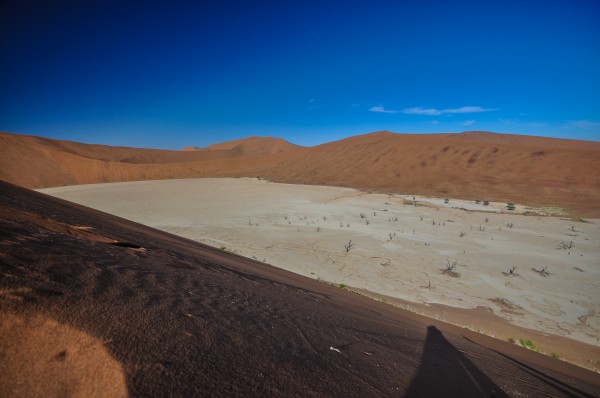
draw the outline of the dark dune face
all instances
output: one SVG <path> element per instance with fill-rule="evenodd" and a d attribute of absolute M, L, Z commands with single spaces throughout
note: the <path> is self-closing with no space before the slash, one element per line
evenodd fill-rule
<path fill-rule="evenodd" d="M 418 135 L 377 132 L 309 148 L 298 147 L 280 139 L 254 137 L 215 145 L 198 150 L 170 151 L 90 145 L 25 136 L 0 133 L 0 179 L 30 188 L 92 183 L 158 179 L 204 177 L 264 177 L 277 182 L 339 186 L 394 192 L 447 197 L 515 202 L 538 206 L 557 206 L 573 211 L 576 216 L 600 217 L 600 143 L 480 132 L 469 132 L 458 134 L 432 134 Z"/>
<path fill-rule="evenodd" d="M 98 339 L 121 367 L 130 396 L 457 396 L 592 396 L 600 394 L 600 379 L 595 373 L 469 331 L 427 319 L 334 287 L 100 212 L 0 182 L 0 315 L 4 321 L 11 314 L 49 319 Z M 58 346 L 54 357 L 59 364 L 69 360 L 69 350 Z M 44 384 L 48 375 L 41 373 L 30 376 L 27 382 Z M 86 384 L 85 371 L 78 382 Z M 3 360 L 3 366 L 16 366 Z"/>

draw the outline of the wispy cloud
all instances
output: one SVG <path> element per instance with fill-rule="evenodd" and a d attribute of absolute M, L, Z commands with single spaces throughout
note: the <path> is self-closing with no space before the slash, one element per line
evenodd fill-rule
<path fill-rule="evenodd" d="M 484 108 L 477 106 L 464 106 L 460 108 L 439 109 L 433 108 L 414 107 L 405 109 L 401 112 L 407 114 L 428 115 L 458 114 L 475 113 L 494 111 L 495 109 Z"/>
<path fill-rule="evenodd" d="M 401 111 L 393 110 L 387 110 L 382 106 L 374 106 L 370 108 L 369 111 L 381 113 L 398 113 Z"/>
<path fill-rule="evenodd" d="M 418 115 L 433 116 L 458 114 L 477 113 L 493 111 L 496 109 L 485 108 L 477 106 L 465 106 L 458 108 L 441 109 L 431 108 L 416 107 L 406 108 L 402 110 L 394 110 L 386 109 L 381 105 L 377 106 L 372 106 L 369 110 L 373 112 L 386 113 L 400 113 L 412 115 Z"/>
<path fill-rule="evenodd" d="M 453 109 L 446 109 L 441 111 L 441 113 L 446 114 L 456 114 L 473 113 L 477 113 L 494 111 L 495 109 L 484 108 L 477 106 L 464 106 L 464 107 Z"/>
<path fill-rule="evenodd" d="M 441 115 L 442 113 L 441 111 L 433 108 L 412 107 L 414 108 L 407 108 L 402 111 L 402 113 L 406 114 L 427 115 Z"/>
<path fill-rule="evenodd" d="M 584 129 L 595 128 L 599 128 L 600 126 L 600 122 L 587 120 L 577 120 L 573 121 L 569 121 L 568 126 L 576 128 Z"/>
<path fill-rule="evenodd" d="M 476 123 L 476 121 L 474 120 L 467 120 L 462 123 L 463 126 L 470 126 Z"/>

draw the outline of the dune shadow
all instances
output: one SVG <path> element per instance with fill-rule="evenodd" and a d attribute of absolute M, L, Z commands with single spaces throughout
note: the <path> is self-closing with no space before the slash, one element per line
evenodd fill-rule
<path fill-rule="evenodd" d="M 484 373 L 451 344 L 436 327 L 429 325 L 420 366 L 405 395 L 407 397 L 431 397 L 435 396 L 454 397 L 509 397 L 506 393 L 499 387 Z"/>

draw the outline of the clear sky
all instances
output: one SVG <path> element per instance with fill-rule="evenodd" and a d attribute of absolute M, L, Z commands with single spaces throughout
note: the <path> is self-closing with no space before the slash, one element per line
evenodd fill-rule
<path fill-rule="evenodd" d="M 51 1 L 7 0 L 0 4 L 0 131 L 5 131 L 92 143 L 174 149 L 192 145 L 199 146 L 253 135 L 278 136 L 300 145 L 312 145 L 379 130 L 409 133 L 454 132 L 480 130 L 600 141 L 600 0 L 405 1 L 237 1 L 217 0 L 188 2 L 118 1 L 104 0 Z"/>

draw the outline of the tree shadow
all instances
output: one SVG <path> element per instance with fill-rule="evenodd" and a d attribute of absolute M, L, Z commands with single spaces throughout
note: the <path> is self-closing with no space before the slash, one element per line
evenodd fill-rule
<path fill-rule="evenodd" d="M 490 397 L 507 397 L 509 396 L 448 341 L 436 327 L 429 325 L 420 366 L 405 395 L 407 397 L 432 397 L 436 396 L 451 397 L 475 397 L 479 396 Z"/>

